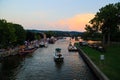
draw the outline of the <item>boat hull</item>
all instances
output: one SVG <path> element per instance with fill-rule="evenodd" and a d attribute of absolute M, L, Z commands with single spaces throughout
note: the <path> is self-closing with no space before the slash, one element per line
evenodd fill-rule
<path fill-rule="evenodd" d="M 68 51 L 78 51 L 78 50 L 74 45 L 73 47 L 69 46 L 68 49 Z"/>
<path fill-rule="evenodd" d="M 54 58 L 54 61 L 57 62 L 63 62 L 64 58 Z"/>
<path fill-rule="evenodd" d="M 56 52 L 54 54 L 54 61 L 57 62 L 63 62 L 64 57 L 63 56 L 61 53 L 61 49 L 60 48 L 56 48 L 55 50 Z"/>
<path fill-rule="evenodd" d="M 54 56 L 54 61 L 57 62 L 63 62 L 64 58 L 63 56 L 59 57 L 58 56 Z"/>
<path fill-rule="evenodd" d="M 19 55 L 24 55 L 30 53 L 32 53 L 37 49 L 33 48 L 31 49 L 30 49 L 19 51 Z"/>
<path fill-rule="evenodd" d="M 76 49 L 68 49 L 68 51 L 73 52 L 71 51 L 75 52 L 73 51 L 79 51 Z"/>

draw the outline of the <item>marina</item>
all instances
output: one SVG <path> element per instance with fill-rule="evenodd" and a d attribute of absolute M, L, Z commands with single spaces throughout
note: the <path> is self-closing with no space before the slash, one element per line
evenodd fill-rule
<path fill-rule="evenodd" d="M 39 48 L 35 51 L 32 53 L 23 56 L 15 55 L 17 56 L 12 56 L 5 58 L 4 59 L 0 64 L 0 80 L 97 80 L 95 76 L 92 72 L 91 70 L 83 60 L 81 56 L 80 56 L 78 52 L 69 52 L 67 49 L 67 48 L 69 44 L 69 39 L 61 39 L 55 42 L 57 43 L 54 44 L 49 44 L 48 48 Z M 64 57 L 64 62 L 60 63 L 55 63 L 53 57 L 55 49 L 58 48 L 58 47 L 62 49 L 61 52 Z"/>

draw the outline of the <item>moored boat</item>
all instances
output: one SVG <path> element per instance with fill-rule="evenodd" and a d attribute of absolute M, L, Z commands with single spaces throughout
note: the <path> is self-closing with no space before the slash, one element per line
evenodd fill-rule
<path fill-rule="evenodd" d="M 68 51 L 78 51 L 78 50 L 75 46 L 70 43 L 68 47 Z"/>
<path fill-rule="evenodd" d="M 45 42 L 44 45 L 46 49 L 48 46 L 48 42 Z"/>
<path fill-rule="evenodd" d="M 19 54 L 22 55 L 34 52 L 36 49 L 34 48 L 30 48 L 32 49 L 23 49 L 19 51 Z"/>
<path fill-rule="evenodd" d="M 54 59 L 55 62 L 63 62 L 64 57 L 63 56 L 61 53 L 61 49 L 60 48 L 56 48 L 55 50 Z"/>
<path fill-rule="evenodd" d="M 42 42 L 44 41 L 40 42 L 39 47 L 46 47 L 47 49 L 48 46 L 48 42 L 44 42 L 46 41 Z"/>
<path fill-rule="evenodd" d="M 19 49 L 19 55 L 24 55 L 25 54 L 32 53 L 38 48 L 36 48 L 31 45 L 27 46 L 27 47 L 23 45 L 23 47 L 22 45 Z"/>
<path fill-rule="evenodd" d="M 45 45 L 43 41 L 41 41 L 39 45 L 41 47 L 45 47 Z"/>

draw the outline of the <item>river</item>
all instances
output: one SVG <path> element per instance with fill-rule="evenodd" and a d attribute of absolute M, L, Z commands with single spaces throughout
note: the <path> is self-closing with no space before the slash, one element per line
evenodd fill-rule
<path fill-rule="evenodd" d="M 54 44 L 49 44 L 48 48 L 39 48 L 33 53 L 28 54 L 24 56 L 19 56 L 19 55 L 7 57 L 8 58 L 2 59 L 4 60 L 0 62 L 0 80 L 97 80 L 89 68 L 85 63 L 81 57 L 78 53 L 79 52 L 68 52 L 67 48 L 69 43 L 69 39 L 62 39 L 55 42 L 57 43 Z M 53 55 L 55 48 L 57 48 L 58 47 L 62 49 L 61 51 L 64 57 L 64 62 L 59 64 L 54 62 Z"/>

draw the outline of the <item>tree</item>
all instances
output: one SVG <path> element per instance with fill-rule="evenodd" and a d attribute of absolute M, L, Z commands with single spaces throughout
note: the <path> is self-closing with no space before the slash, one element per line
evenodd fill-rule
<path fill-rule="evenodd" d="M 102 32 L 103 36 L 103 43 L 111 44 L 110 43 L 112 34 L 113 36 L 115 32 L 119 31 L 119 30 L 118 26 L 117 26 L 119 22 L 118 21 L 120 18 L 119 19 L 120 9 L 120 2 L 119 2 L 115 4 L 111 4 L 104 6 L 106 7 L 101 7 L 103 8 L 99 9 L 99 13 L 98 11 L 95 16 L 90 22 L 92 26 L 91 28 L 94 29 L 96 29 L 97 32 L 97 30 Z"/>
<path fill-rule="evenodd" d="M 0 46 L 3 47 L 6 45 L 6 30 L 5 32 L 7 25 L 7 21 L 3 19 L 1 19 L 0 22 Z"/>
<path fill-rule="evenodd" d="M 48 38 L 52 38 L 50 37 L 55 36 L 55 32 L 53 31 L 49 31 L 45 32 L 45 33 Z"/>
<path fill-rule="evenodd" d="M 6 20 L 2 19 L 0 21 L 0 47 L 7 48 L 7 47 L 16 46 L 18 44 L 22 44 L 24 42 L 26 34 L 25 35 L 25 31 L 21 25 L 12 23 L 8 23 Z"/>
<path fill-rule="evenodd" d="M 26 40 L 31 41 L 35 40 L 35 33 L 27 30 L 26 33 Z"/>
<path fill-rule="evenodd" d="M 16 30 L 15 29 L 13 25 L 15 24 L 12 23 L 7 23 L 6 36 L 7 45 L 11 47 L 12 45 L 13 47 L 13 44 L 17 41 L 17 37 L 15 33 Z"/>
<path fill-rule="evenodd" d="M 17 38 L 16 44 L 23 44 L 25 40 L 26 36 L 26 33 L 24 29 L 21 25 L 17 24 L 13 24 L 13 26 L 15 30 L 16 40 Z"/>

